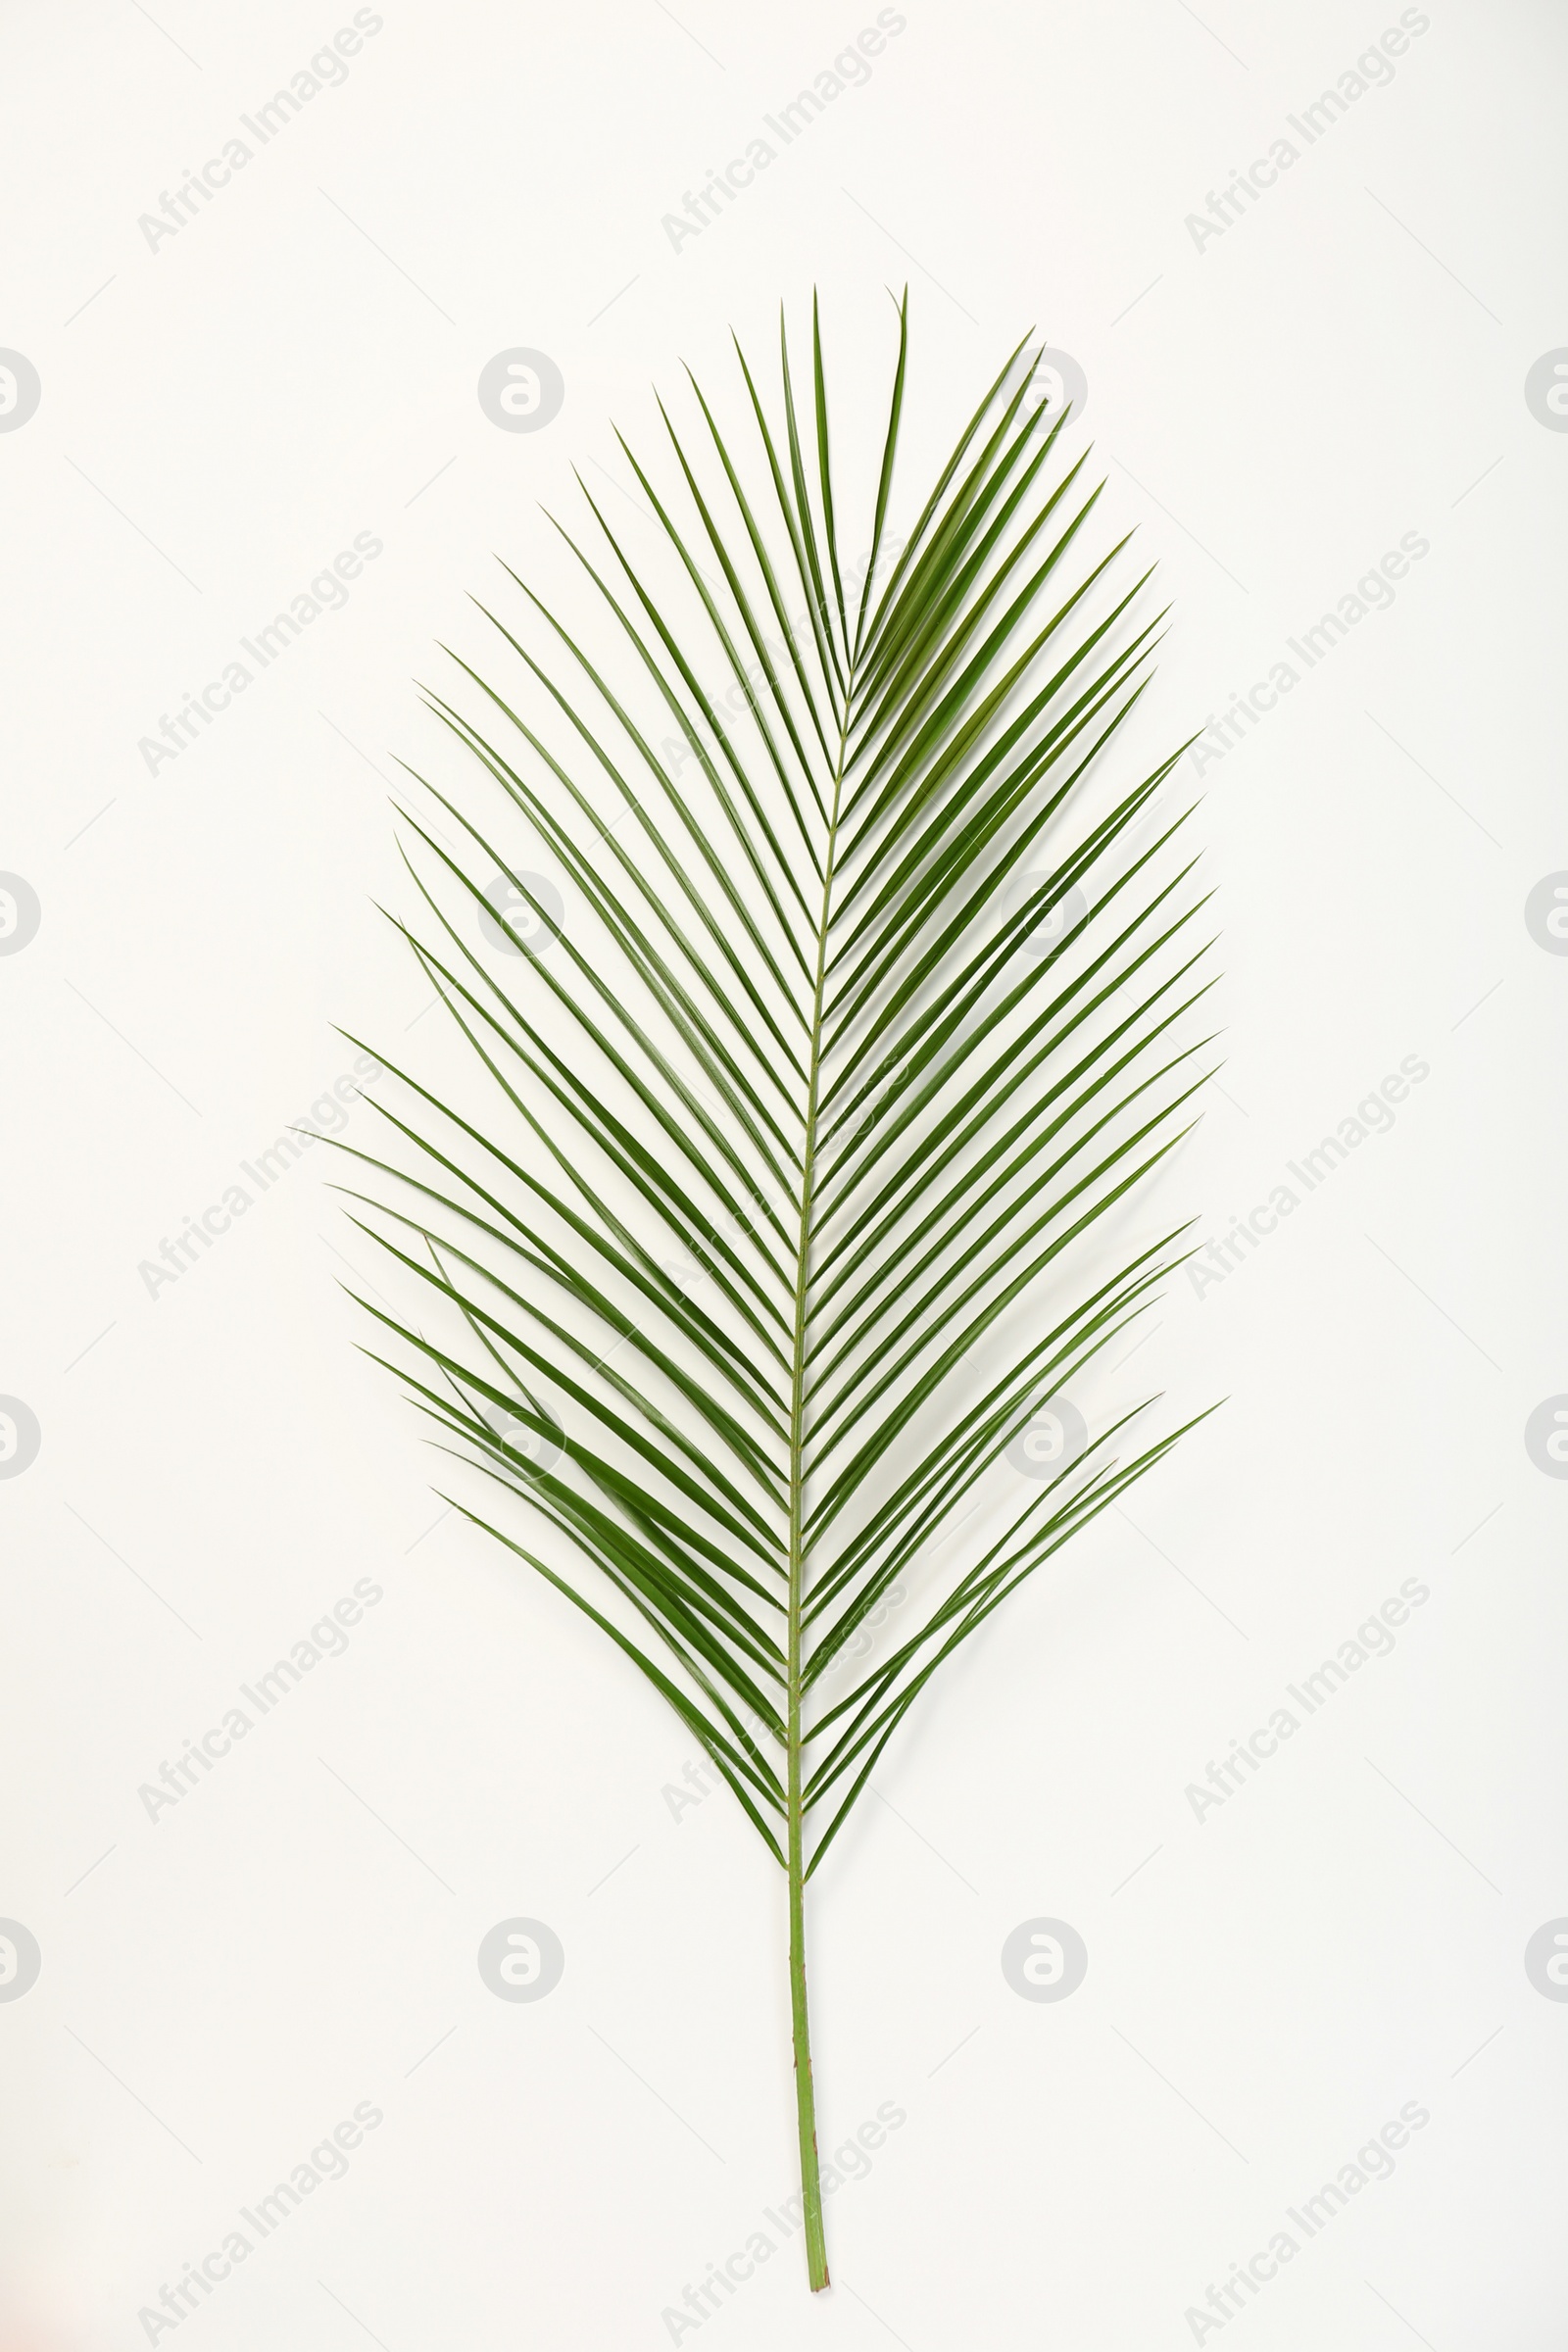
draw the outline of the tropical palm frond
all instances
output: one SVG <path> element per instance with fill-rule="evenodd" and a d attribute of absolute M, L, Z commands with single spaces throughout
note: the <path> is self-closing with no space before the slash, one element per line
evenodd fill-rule
<path fill-rule="evenodd" d="M 585 525 L 556 522 L 576 586 L 550 601 L 510 570 L 492 650 L 425 703 L 483 788 L 459 795 L 410 767 L 423 800 L 401 809 L 416 916 L 395 922 L 449 1017 L 473 1084 L 437 1091 L 395 1059 L 379 1148 L 349 1146 L 355 1221 L 399 1269 L 403 1311 L 362 1300 L 386 1362 L 445 1446 L 490 1482 L 456 1505 L 591 1619 L 678 1713 L 785 1872 L 809 2281 L 826 2283 L 806 1996 L 804 1893 L 910 1706 L 1013 1592 L 1160 1460 L 1184 1430 L 1139 1435 L 1148 1399 L 1067 1444 L 1057 1403 L 1145 1311 L 1183 1253 L 1183 1230 L 1135 1232 L 1131 1213 L 1192 1122 L 1211 1038 L 1196 1036 L 1208 947 L 1182 831 L 1188 812 L 1155 801 L 1186 745 L 1099 805 L 1105 756 L 1147 689 L 1163 612 L 1145 612 L 1149 573 L 1093 545 L 1097 500 L 1017 347 L 989 386 L 904 540 L 888 540 L 908 361 L 906 295 L 862 560 L 845 543 L 817 306 L 808 373 L 798 382 L 783 325 L 771 399 L 737 343 L 739 430 L 692 375 L 687 422 L 660 404 L 662 466 L 618 445 L 634 478 L 639 537 L 581 481 Z M 920 1592 L 903 1640 L 864 1665 L 865 1630 L 901 1579 Z M 502 1520 L 512 1495 L 550 1531 L 540 1552 Z"/>

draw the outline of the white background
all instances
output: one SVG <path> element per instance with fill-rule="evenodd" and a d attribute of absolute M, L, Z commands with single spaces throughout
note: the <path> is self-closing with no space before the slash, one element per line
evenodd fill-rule
<path fill-rule="evenodd" d="M 1544 5 L 1433 5 L 1398 64 L 1226 232 L 1197 245 L 1186 221 L 1398 18 L 1392 6 L 929 6 L 716 223 L 675 252 L 661 222 L 875 15 L 811 0 L 757 23 L 711 0 L 525 9 L 392 0 L 350 71 L 156 252 L 136 224 L 351 17 L 298 0 L 244 13 L 202 0 L 24 10 L 12 0 L 1 162 L 8 231 L 0 337 L 39 369 L 42 405 L 0 448 L 6 708 L 1 864 L 38 894 L 39 934 L 0 966 L 7 1170 L 0 1385 L 38 1416 L 38 1459 L 0 1488 L 5 1843 L 0 1902 L 42 1945 L 39 1982 L 1 2013 L 6 2352 L 101 2352 L 149 2340 L 136 2315 L 363 2100 L 385 2118 L 351 2161 L 169 2336 L 229 2352 L 569 2345 L 1145 2347 L 1544 2352 L 1562 2340 L 1566 2007 L 1526 1980 L 1526 1938 L 1564 1912 L 1562 1486 L 1526 1456 L 1526 1416 L 1568 1385 L 1557 1178 L 1567 967 L 1526 932 L 1526 894 L 1567 861 L 1559 708 L 1564 439 L 1526 407 L 1526 370 L 1568 337 L 1562 295 L 1564 26 Z M 1175 1283 L 1152 1355 L 1179 1404 L 1230 1403 L 961 1661 L 814 1886 L 813 1984 L 823 2148 L 893 2101 L 907 2119 L 828 2208 L 834 2291 L 809 2301 L 797 2239 L 685 2333 L 663 2316 L 794 2187 L 780 1886 L 726 1795 L 670 1817 L 690 1742 L 560 1602 L 432 1502 L 416 1421 L 364 1357 L 337 1277 L 362 1258 L 317 1151 L 156 1297 L 137 1269 L 352 1066 L 334 1021 L 399 1051 L 426 997 L 369 902 L 402 898 L 387 790 L 433 737 L 414 696 L 505 557 L 526 569 L 577 465 L 628 480 L 609 420 L 651 440 L 649 384 L 723 371 L 729 323 L 765 349 L 781 296 L 886 362 L 883 285 L 910 282 L 922 466 L 1028 326 L 1080 360 L 1110 518 L 1138 526 L 1174 607 L 1153 721 L 1172 745 L 1224 708 L 1408 532 L 1431 552 L 1241 746 L 1205 765 L 1200 828 L 1223 932 L 1228 1067 L 1161 1200 L 1219 1235 L 1408 1055 L 1431 1077 L 1251 1258 L 1201 1294 Z M 350 1641 L 182 1802 L 150 1821 L 136 1790 L 363 1577 L 382 1590 Z M 385 546 L 350 593 L 182 755 L 149 774 L 137 743 L 362 531 Z M 1431 1597 L 1256 1779 L 1200 1821 L 1184 1791 L 1408 1578 Z M 1245 2310 L 1204 2333 L 1185 2315 L 1409 2101 L 1431 2121 Z M 473 1965 L 482 1933 L 514 1913 L 555 1927 L 567 1971 L 546 2002 L 498 2003 Z M 998 1966 L 1006 1933 L 1040 1913 L 1077 1926 L 1091 1968 L 1068 2002 L 1020 2002 Z M 500 433 L 474 398 L 483 363 L 513 344 L 549 352 L 567 394 L 547 431 Z"/>

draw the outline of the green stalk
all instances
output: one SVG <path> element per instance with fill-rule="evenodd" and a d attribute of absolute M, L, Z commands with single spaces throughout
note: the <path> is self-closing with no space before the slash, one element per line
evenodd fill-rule
<path fill-rule="evenodd" d="M 802 1697 L 802 1651 L 804 1597 L 804 1403 L 810 1236 L 820 1068 L 820 1048 L 828 929 L 853 676 L 847 685 L 828 833 L 811 1022 L 795 1301 L 790 1436 L 789 1572 L 787 1645 L 787 1809 L 790 1943 L 789 1969 L 805 2236 L 809 2287 L 816 2292 L 829 2284 L 815 2129 L 814 2090 L 810 2058 L 805 1941 Z"/>

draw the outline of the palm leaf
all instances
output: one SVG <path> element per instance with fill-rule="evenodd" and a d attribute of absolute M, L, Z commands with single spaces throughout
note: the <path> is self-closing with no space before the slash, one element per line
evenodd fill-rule
<path fill-rule="evenodd" d="M 1040 1412 L 1130 1329 L 1183 1254 L 1181 1229 L 1129 1241 L 1132 1210 L 1189 1126 L 1210 1038 L 1192 1035 L 1206 948 L 1174 812 L 1152 807 L 1180 753 L 1125 785 L 1092 822 L 1076 815 L 1147 684 L 1162 613 L 1144 612 L 1147 571 L 1117 586 L 1125 543 L 1091 551 L 1095 507 L 1014 351 L 970 417 L 893 563 L 886 561 L 909 348 L 905 296 L 862 577 L 843 542 L 820 318 L 813 299 L 809 381 L 798 386 L 782 318 L 773 404 L 741 350 L 737 431 L 691 375 L 692 421 L 658 411 L 674 464 L 667 484 L 621 440 L 650 528 L 636 549 L 584 487 L 588 528 L 556 524 L 576 578 L 551 603 L 507 569 L 522 603 L 509 619 L 480 605 L 500 643 L 426 703 L 480 787 L 462 796 L 410 769 L 426 813 L 400 808 L 418 914 L 396 925 L 448 1014 L 473 1085 L 437 1090 L 395 1062 L 383 1150 L 350 1147 L 354 1222 L 399 1269 L 407 1309 L 373 1306 L 374 1346 L 446 1447 L 505 1494 L 463 1511 L 598 1625 L 696 1736 L 788 1881 L 791 1995 L 808 2280 L 827 2283 L 806 1995 L 805 1890 L 914 1700 L 1017 1588 L 1160 1460 L 1183 1432 L 1134 1435 L 1152 1400 L 1139 1400 L 926 1589 L 906 1638 L 826 1704 L 823 1681 L 891 1588 L 1004 1491 L 998 1464 Z M 498 881 L 534 918 L 530 951 L 503 957 L 483 930 Z M 575 901 L 562 923 L 510 841 L 531 840 Z M 519 1497 L 543 1527 L 547 1559 L 496 1522 Z"/>

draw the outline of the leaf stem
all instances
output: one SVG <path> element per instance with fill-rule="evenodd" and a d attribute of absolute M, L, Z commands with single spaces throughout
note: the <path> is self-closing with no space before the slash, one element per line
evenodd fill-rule
<path fill-rule="evenodd" d="M 808 1095 L 802 1167 L 801 1216 L 795 1285 L 790 1438 L 789 1580 L 787 1639 L 787 1858 L 790 1927 L 789 1970 L 806 2247 L 809 2287 L 816 2292 L 829 2284 L 816 2138 L 806 1971 L 802 1702 L 805 1584 L 804 1494 L 805 1480 L 806 1348 L 822 1022 L 828 933 L 853 677 L 846 686 L 827 842 L 810 1033 Z"/>

